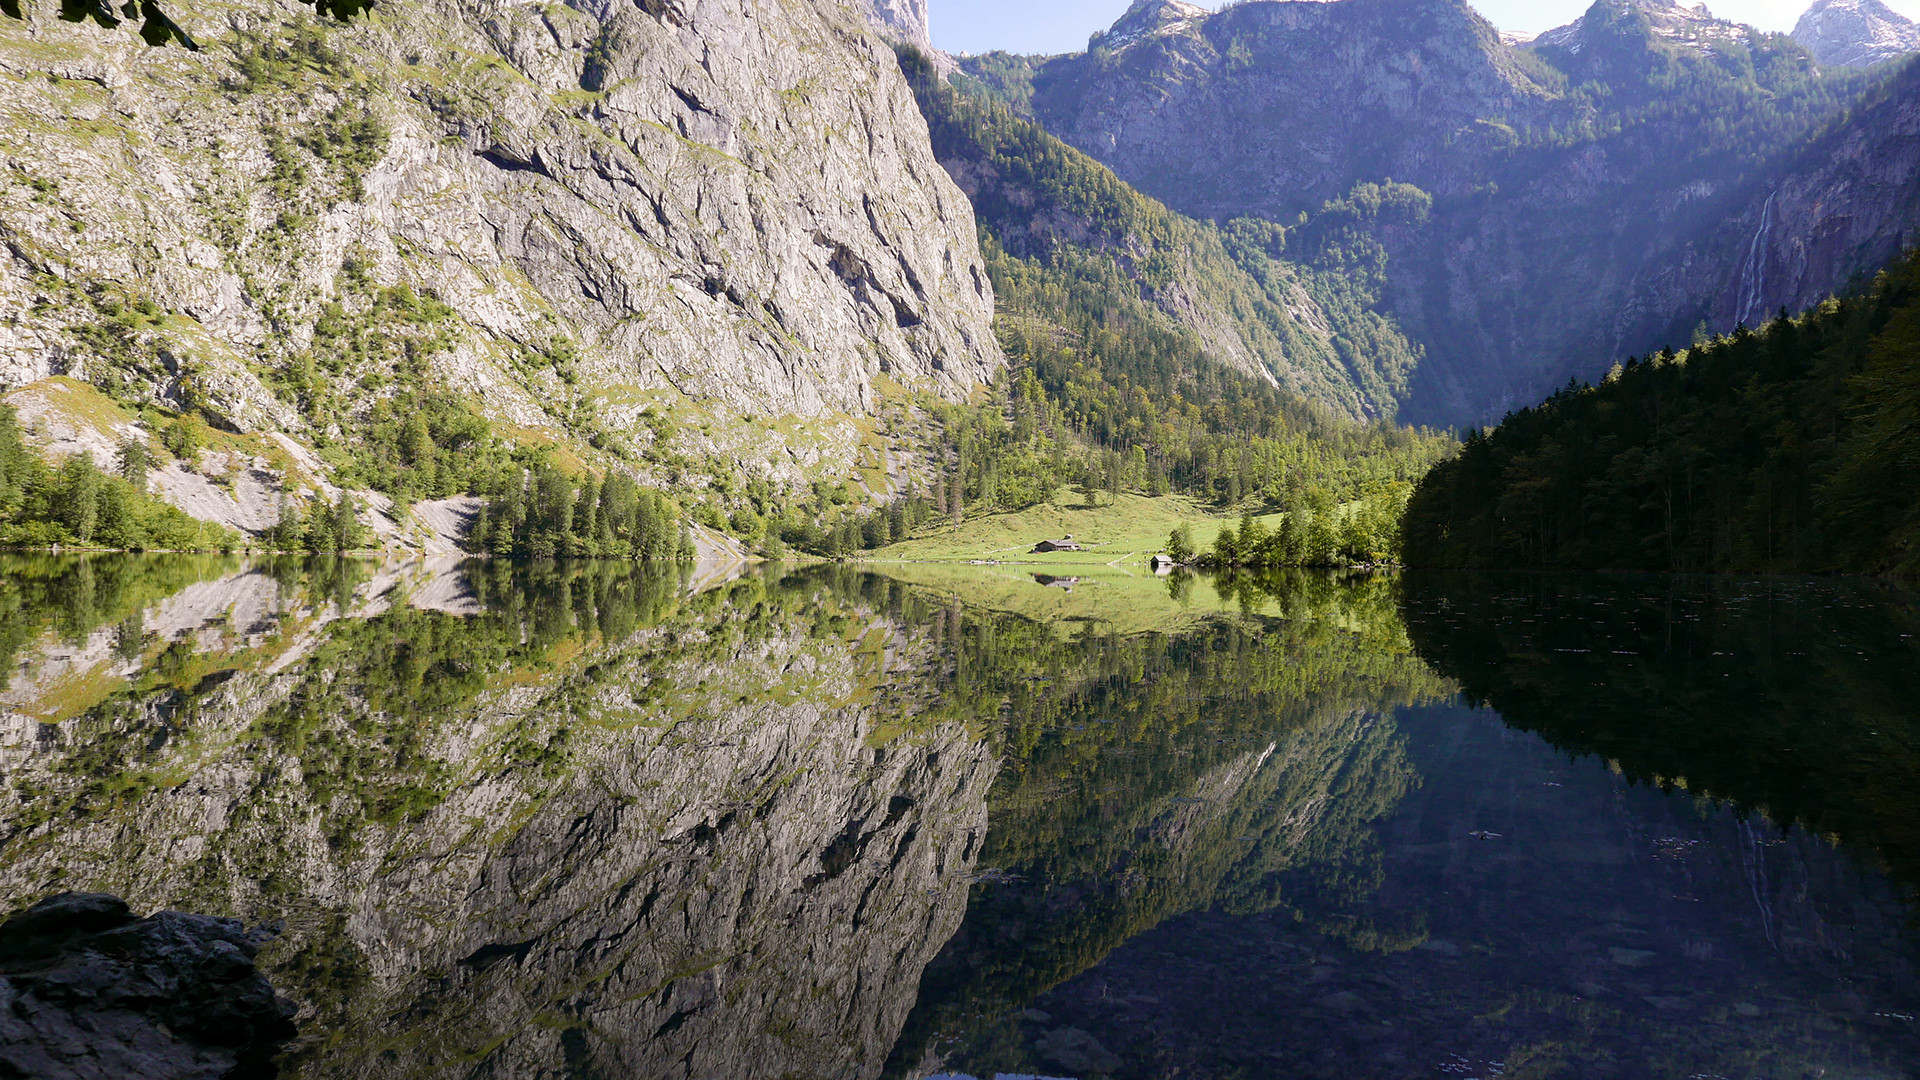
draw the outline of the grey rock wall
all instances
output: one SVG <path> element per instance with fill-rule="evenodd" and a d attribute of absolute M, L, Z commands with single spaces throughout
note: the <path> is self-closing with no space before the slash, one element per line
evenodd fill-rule
<path fill-rule="evenodd" d="M 392 393 L 393 374 L 315 348 L 315 328 L 333 303 L 350 319 L 369 314 L 378 287 L 404 285 L 448 303 L 431 376 L 478 400 L 487 414 L 534 442 L 557 439 L 596 463 L 630 452 L 643 475 L 663 456 L 755 457 L 739 468 L 799 484 L 811 459 L 832 472 L 854 452 L 834 433 L 808 441 L 769 420 L 863 418 L 877 410 L 881 384 L 962 398 L 1005 364 L 991 333 L 992 300 L 967 202 L 932 158 L 924 125 L 890 51 L 839 3 L 708 0 L 540 5 L 490 0 L 399 0 L 352 24 L 322 23 L 265 0 L 183 8 L 177 17 L 204 49 L 150 48 L 129 31 L 61 21 L 48 0 L 28 0 L 22 21 L 0 15 L 0 309 L 0 390 L 67 373 L 109 388 L 126 401 L 194 404 L 237 432 L 286 433 L 305 443 L 337 426 L 338 417 L 301 412 L 283 374 L 306 353 L 350 416 Z M 359 169 L 323 145 L 327 133 L 364 114 L 377 118 L 391 138 Z M 140 302 L 148 313 L 116 323 L 113 314 Z"/>
<path fill-rule="evenodd" d="M 225 1077 L 270 1077 L 272 1055 L 295 1034 L 292 1005 L 278 997 L 253 962 L 268 933 L 248 930 L 236 921 L 169 911 L 139 919 L 120 898 L 101 894 L 64 893 L 44 900 L 0 924 L 0 1069 L 9 1075 L 47 1080 L 214 1080 Z"/>
<path fill-rule="evenodd" d="M 869 18 L 878 29 L 900 40 L 930 52 L 932 48 L 927 0 L 867 0 Z"/>
<path fill-rule="evenodd" d="M 1796 314 L 1871 276 L 1920 239 L 1920 68 L 1902 73 L 1854 115 L 1850 123 L 1832 129 L 1757 183 L 1729 194 L 1719 228 L 1691 237 L 1668 263 L 1651 266 L 1634 284 L 1634 308 L 1686 317 L 1702 311 L 1710 326 L 1759 326 L 1782 310 Z"/>
<path fill-rule="evenodd" d="M 1865 67 L 1920 52 L 1920 26 L 1876 0 L 1817 0 L 1796 22 L 1792 36 L 1811 51 L 1822 64 Z"/>
<path fill-rule="evenodd" d="M 1814 97 L 1718 153 L 1698 152 L 1739 115 L 1661 115 L 1658 104 L 1669 92 L 1643 75 L 1664 65 L 1711 83 L 1716 55 L 1745 55 L 1770 72 L 1810 69 L 1798 46 L 1671 0 L 1607 0 L 1572 23 L 1516 48 L 1459 0 L 1244 3 L 1213 13 L 1162 0 L 1141 0 L 1085 55 L 1048 60 L 1035 75 L 1034 113 L 1054 132 L 1109 165 L 1123 178 L 1189 215 L 1226 219 L 1251 212 L 1289 226 L 1358 182 L 1409 181 L 1435 197 L 1429 221 L 1373 230 L 1387 257 L 1380 314 L 1417 347 L 1418 363 L 1396 388 L 1400 420 L 1444 425 L 1489 422 L 1576 379 L 1595 379 L 1624 357 L 1687 344 L 1698 327 L 1715 334 L 1814 304 L 1876 270 L 1913 240 L 1920 216 L 1909 105 L 1920 83 L 1897 74 L 1833 118 L 1822 136 Z M 1620 99 L 1600 110 L 1571 91 L 1590 78 L 1608 82 Z M 1592 129 L 1608 107 L 1630 117 L 1617 131 Z M 1832 81 L 1829 92 L 1843 99 L 1865 83 Z M 1714 96 L 1695 92 L 1688 102 L 1710 111 Z M 1804 94 L 1804 84 L 1786 79 L 1778 94 Z M 1288 259 L 1313 256 L 1290 237 Z"/>
<path fill-rule="evenodd" d="M 1035 112 L 1051 131 L 1114 168 L 1122 178 L 1192 216 L 1225 218 L 1256 212 L 1281 221 L 1346 193 L 1355 180 L 1393 177 L 1444 195 L 1496 149 L 1479 121 L 1497 116 L 1513 124 L 1542 113 L 1548 96 L 1514 62 L 1491 24 L 1453 0 L 1249 3 L 1210 15 L 1191 5 L 1142 1 L 1096 43 L 1093 53 L 1049 64 L 1036 81 Z"/>
<path fill-rule="evenodd" d="M 950 75 L 959 68 L 951 55 L 934 46 L 931 35 L 927 0 L 863 0 L 869 25 L 885 39 L 914 47 L 927 55 L 942 76 Z"/>

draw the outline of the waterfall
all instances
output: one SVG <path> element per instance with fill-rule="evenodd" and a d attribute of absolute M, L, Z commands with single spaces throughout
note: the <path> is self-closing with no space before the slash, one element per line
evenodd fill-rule
<path fill-rule="evenodd" d="M 1744 850 L 1741 861 L 1747 877 L 1749 889 L 1760 919 L 1761 927 L 1768 944 L 1778 951 L 1779 945 L 1766 870 L 1766 839 L 1756 834 L 1752 821 L 1742 821 L 1741 826 Z"/>
<path fill-rule="evenodd" d="M 1742 267 L 1737 314 L 1740 321 L 1750 327 L 1758 327 L 1766 318 L 1765 272 L 1767 243 L 1772 227 L 1777 191 L 1770 194 L 1763 207 L 1759 224 Z"/>

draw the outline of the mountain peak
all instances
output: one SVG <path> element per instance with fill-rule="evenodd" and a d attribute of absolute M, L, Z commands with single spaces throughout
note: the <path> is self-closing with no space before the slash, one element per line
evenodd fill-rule
<path fill-rule="evenodd" d="M 1542 33 L 1531 42 L 1532 47 L 1560 47 L 1577 54 L 1589 43 L 1589 32 L 1599 25 L 1608 25 L 1626 16 L 1637 15 L 1643 17 L 1654 36 L 1676 46 L 1704 51 L 1712 48 L 1715 40 L 1745 34 L 1747 27 L 1715 17 L 1705 3 L 1684 4 L 1674 0 L 1597 0 L 1583 15 L 1572 23 Z"/>
<path fill-rule="evenodd" d="M 863 9 L 868 25 L 887 40 L 912 46 L 927 56 L 942 77 L 952 74 L 958 66 L 951 56 L 934 46 L 930 36 L 927 0 L 864 0 Z"/>
<path fill-rule="evenodd" d="M 1890 9 L 1880 0 L 1816 0 L 1795 25 L 1792 36 L 1811 51 L 1819 62 L 1826 65 L 1864 67 L 1920 51 L 1920 26 Z"/>
<path fill-rule="evenodd" d="M 1180 32 L 1198 21 L 1204 20 L 1211 14 L 1209 10 L 1184 0 L 1137 0 L 1107 32 L 1103 40 L 1108 47 L 1119 48 L 1150 37 Z"/>

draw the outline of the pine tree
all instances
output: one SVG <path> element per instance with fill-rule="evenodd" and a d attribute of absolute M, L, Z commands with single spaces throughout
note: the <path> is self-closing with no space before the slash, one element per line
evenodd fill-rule
<path fill-rule="evenodd" d="M 98 520 L 98 495 L 102 478 L 89 453 L 83 451 L 70 455 L 61 464 L 55 477 L 55 497 L 58 517 L 75 541 L 83 545 L 91 543 Z"/>
<path fill-rule="evenodd" d="M 117 446 L 115 467 L 117 475 L 142 492 L 147 491 L 150 454 L 145 440 L 128 435 Z"/>
<path fill-rule="evenodd" d="M 1191 527 L 1184 523 L 1173 529 L 1168 541 L 1168 554 L 1175 563 L 1183 565 L 1191 563 L 1195 555 L 1194 542 Z"/>

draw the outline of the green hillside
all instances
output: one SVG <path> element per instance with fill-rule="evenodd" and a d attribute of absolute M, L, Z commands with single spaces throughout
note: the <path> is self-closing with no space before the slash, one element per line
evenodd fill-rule
<path fill-rule="evenodd" d="M 900 58 L 932 130 L 936 157 L 964 183 L 984 177 L 972 190 L 997 303 L 996 330 L 1013 367 L 986 401 L 968 407 L 929 406 L 941 429 L 945 467 L 927 490 L 910 492 L 886 508 L 812 517 L 787 513 L 773 526 L 784 545 L 839 556 L 924 535 L 933 521 L 964 529 L 972 517 L 1026 513 L 955 540 L 933 539 L 899 549 L 909 557 L 974 558 L 1070 529 L 1070 512 L 1044 509 L 1069 485 L 1083 504 L 1132 498 L 1155 509 L 1126 527 L 1125 545 L 1135 555 L 1158 549 L 1193 506 L 1232 516 L 1359 503 L 1397 510 L 1414 480 L 1453 445 L 1447 436 L 1356 419 L 1268 378 L 1266 357 L 1321 356 L 1326 367 L 1287 369 L 1302 382 L 1353 388 L 1331 353 L 1312 353 L 1312 338 L 1274 298 L 1286 293 L 1323 320 L 1296 277 L 1264 252 L 1272 274 L 1264 287 L 1227 254 L 1228 241 L 1217 230 L 1171 213 L 1003 105 L 966 98 L 936 78 L 923 55 L 904 49 Z M 1247 316 L 1219 334 L 1169 313 L 1202 296 Z M 1341 212 L 1356 221 L 1402 204 L 1376 190 Z M 1247 251 L 1278 252 L 1284 234 L 1228 234 Z M 1349 235 L 1336 223 L 1314 234 L 1324 246 L 1338 246 Z M 1348 394 L 1358 414 L 1367 412 L 1364 395 Z M 1151 499 L 1184 496 L 1181 510 Z"/>
<path fill-rule="evenodd" d="M 1404 551 L 1409 564 L 1422 566 L 1745 571 L 1920 571 L 1920 503 L 1914 496 L 1920 471 L 1920 254 L 1914 254 L 1881 275 L 1865 293 L 1685 350 L 1631 360 L 1597 386 L 1571 385 L 1541 405 L 1514 414 L 1489 432 L 1470 435 L 1458 457 L 1435 468 L 1418 486 L 1404 521 Z"/>

